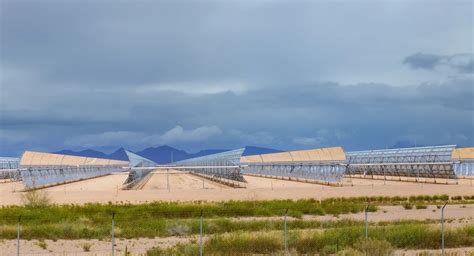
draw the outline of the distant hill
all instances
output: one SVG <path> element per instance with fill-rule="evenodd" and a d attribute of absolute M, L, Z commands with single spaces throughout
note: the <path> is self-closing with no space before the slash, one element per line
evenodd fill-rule
<path fill-rule="evenodd" d="M 196 153 L 187 153 L 186 151 L 177 149 L 167 145 L 146 148 L 140 151 L 134 152 L 134 153 L 151 160 L 159 164 L 167 164 L 169 163 L 187 159 L 197 157 L 228 151 L 228 149 L 208 149 L 202 150 Z M 52 153 L 89 157 L 102 158 L 120 160 L 129 160 L 126 154 L 124 148 L 120 148 L 110 154 L 106 154 L 102 152 L 90 149 L 81 151 L 63 150 Z M 274 149 L 251 146 L 246 146 L 243 155 L 249 155 L 273 153 L 282 151 Z"/>
<path fill-rule="evenodd" d="M 186 151 L 177 149 L 169 146 L 167 145 L 162 145 L 164 146 L 154 147 L 150 147 L 145 149 L 141 151 L 135 152 L 137 154 L 153 161 L 159 164 L 165 164 L 178 161 L 181 160 L 187 159 L 189 155 Z"/>
<path fill-rule="evenodd" d="M 128 161 L 128 157 L 126 153 L 125 154 L 125 149 L 122 147 L 121 147 L 114 152 L 108 155 L 108 158 L 116 160 L 121 160 Z"/>

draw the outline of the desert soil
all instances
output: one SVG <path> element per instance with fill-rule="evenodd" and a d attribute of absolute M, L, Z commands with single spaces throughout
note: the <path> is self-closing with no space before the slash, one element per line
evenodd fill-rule
<path fill-rule="evenodd" d="M 380 196 L 401 196 L 447 194 L 453 196 L 474 195 L 474 188 L 470 180 L 462 180 L 456 185 L 432 184 L 392 181 L 357 179 L 352 178 L 344 181 L 351 186 L 335 187 L 300 182 L 250 176 L 244 176 L 248 182 L 246 188 L 231 188 L 205 179 L 205 189 L 202 188 L 202 179 L 193 175 L 174 173 L 170 175 L 170 190 L 166 190 L 166 175 L 157 171 L 142 190 L 121 190 L 122 185 L 127 176 L 126 172 L 52 187 L 45 189 L 54 203 L 61 204 L 81 204 L 91 202 L 103 203 L 114 202 L 142 203 L 153 201 L 193 201 L 197 200 L 210 201 L 241 200 L 301 199 L 310 198 L 321 199 L 335 197 Z M 0 205 L 20 205 L 23 186 L 20 182 L 0 183 Z"/>

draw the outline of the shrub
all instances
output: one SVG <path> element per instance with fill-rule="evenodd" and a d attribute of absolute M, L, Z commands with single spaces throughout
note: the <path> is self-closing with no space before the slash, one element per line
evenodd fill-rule
<path fill-rule="evenodd" d="M 40 247 L 41 247 L 41 248 L 46 250 L 47 248 L 47 243 L 44 241 L 40 241 L 36 244 Z"/>
<path fill-rule="evenodd" d="M 439 195 L 440 200 L 445 201 L 449 200 L 449 196 L 445 194 L 444 194 L 440 196 Z"/>
<path fill-rule="evenodd" d="M 167 232 L 169 236 L 183 236 L 188 234 L 190 230 L 189 226 L 182 224 L 177 223 L 173 223 L 167 226 Z"/>
<path fill-rule="evenodd" d="M 337 253 L 337 256 L 364 256 L 364 254 L 359 251 L 356 250 L 352 248 L 346 248 L 348 249 L 344 249 L 344 250 Z"/>
<path fill-rule="evenodd" d="M 81 246 L 84 252 L 89 252 L 91 248 L 92 245 L 89 243 L 82 243 Z"/>
<path fill-rule="evenodd" d="M 427 209 L 427 205 L 424 205 L 418 204 L 414 207 L 416 207 L 416 209 Z"/>
<path fill-rule="evenodd" d="M 392 245 L 388 242 L 384 240 L 367 239 L 363 239 L 354 244 L 355 249 L 363 253 L 364 255 L 369 256 L 391 255 L 393 251 Z"/>
<path fill-rule="evenodd" d="M 190 256 L 199 255 L 199 246 L 193 243 L 183 244 L 184 243 L 179 243 L 174 247 L 169 248 L 165 249 L 161 249 L 160 247 L 154 247 L 146 251 L 146 256 L 165 256 L 184 255 L 188 255 Z"/>
<path fill-rule="evenodd" d="M 35 190 L 30 190 L 21 195 L 21 199 L 25 207 L 32 208 L 44 208 L 50 205 L 50 200 L 49 196 L 46 191 L 42 190 L 34 189 Z"/>
<path fill-rule="evenodd" d="M 413 205 L 409 203 L 404 203 L 403 205 L 404 209 L 409 210 L 413 209 Z"/>
<path fill-rule="evenodd" d="M 266 254 L 275 252 L 281 250 L 283 243 L 281 237 L 270 234 L 267 233 L 255 236 L 255 235 L 248 233 L 236 232 L 238 233 L 232 233 L 229 235 L 220 235 L 211 237 L 206 243 L 206 250 L 210 252 L 230 252 L 238 254 L 254 253 L 261 254 Z"/>

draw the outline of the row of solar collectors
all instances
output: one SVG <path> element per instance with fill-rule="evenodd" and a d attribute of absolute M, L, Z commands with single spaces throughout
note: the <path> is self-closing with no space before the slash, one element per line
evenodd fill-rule
<path fill-rule="evenodd" d="M 245 149 L 241 147 L 241 149 L 232 150 L 205 156 L 193 158 L 176 162 L 174 164 L 178 166 L 182 166 L 184 167 L 188 166 L 193 168 L 185 169 L 181 169 L 183 170 L 204 175 L 222 178 L 239 181 L 244 181 L 243 177 L 240 172 L 240 170 L 237 166 L 239 165 L 241 157 Z M 236 168 L 219 168 L 225 166 L 236 166 Z M 194 168 L 203 166 L 205 168 Z"/>
<path fill-rule="evenodd" d="M 0 169 L 16 169 L 19 167 L 19 163 L 20 159 L 19 158 L 9 157 L 0 157 Z"/>
<path fill-rule="evenodd" d="M 188 159 L 173 163 L 178 166 L 230 166 L 239 165 L 241 157 L 245 149 L 244 148 L 238 149 L 219 153 L 205 156 Z"/>
<path fill-rule="evenodd" d="M 112 166 L 106 167 L 78 167 L 56 168 L 49 167 L 45 168 L 31 168 L 20 170 L 21 179 L 26 188 L 34 188 L 66 183 L 76 181 L 97 177 L 106 175 L 117 171 L 121 171 L 123 168 Z"/>
<path fill-rule="evenodd" d="M 20 173 L 18 169 L 0 169 L 0 179 L 6 179 L 19 180 L 20 178 L 19 173 Z"/>
<path fill-rule="evenodd" d="M 448 162 L 452 161 L 452 155 L 456 145 L 447 145 L 445 146 L 419 147 L 413 148 L 393 149 L 377 150 L 363 151 L 347 152 L 346 154 L 349 164 L 358 164 L 381 163 L 416 163 L 439 162 Z"/>
<path fill-rule="evenodd" d="M 455 149 L 455 145 L 406 148 L 349 152 L 345 153 L 341 147 L 276 153 L 241 157 L 242 173 L 248 173 L 277 176 L 319 179 L 329 181 L 340 179 L 343 174 L 362 174 L 425 177 L 435 177 L 452 178 L 458 176 L 473 176 L 473 162 L 468 162 L 465 158 L 472 157 L 472 149 Z M 226 152 L 218 154 L 177 162 L 176 165 L 193 165 L 197 166 L 216 165 L 224 165 L 229 162 L 235 161 L 239 152 Z M 320 159 L 315 161 L 301 161 L 305 159 Z"/>
<path fill-rule="evenodd" d="M 318 180 L 332 182 L 338 182 L 342 179 L 346 169 L 346 165 L 339 165 L 334 165 L 268 165 L 251 165 L 247 166 L 242 169 L 243 173 L 250 174 L 264 175 L 280 177 L 285 177 L 301 179 L 310 180 Z"/>
<path fill-rule="evenodd" d="M 205 175 L 210 176 L 232 180 L 239 181 L 244 181 L 244 179 L 240 171 L 240 167 L 231 168 L 227 168 L 213 167 L 207 168 L 203 167 L 205 168 L 197 168 L 183 169 L 190 172 L 197 173 Z"/>

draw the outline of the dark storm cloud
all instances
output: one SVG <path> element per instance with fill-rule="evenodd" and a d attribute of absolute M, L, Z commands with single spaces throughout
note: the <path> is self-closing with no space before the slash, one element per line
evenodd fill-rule
<path fill-rule="evenodd" d="M 468 3 L 434 4 L 428 6 L 424 3 L 322 2 L 308 2 L 278 1 L 274 2 L 164 1 L 115 2 L 107 1 L 8 1 L 0 1 L 1 88 L 0 93 L 0 154 L 17 154 L 25 149 L 50 150 L 92 147 L 109 151 L 122 146 L 138 149 L 165 143 L 191 150 L 206 148 L 235 148 L 251 144 L 286 149 L 338 145 L 353 149 L 373 148 L 391 146 L 400 140 L 417 141 L 421 144 L 457 143 L 463 145 L 473 145 L 473 124 L 472 53 L 443 55 L 438 52 L 460 53 L 472 51 L 472 12 Z M 400 59 L 413 52 L 433 52 L 433 54 L 415 54 L 406 58 L 404 62 L 413 68 L 433 70 L 448 68 L 457 71 L 445 77 L 438 72 L 427 72 L 423 74 L 403 67 Z M 450 31 L 449 36 L 438 31 Z"/>
<path fill-rule="evenodd" d="M 470 53 L 459 54 L 451 55 L 440 55 L 432 54 L 416 53 L 405 58 L 403 63 L 407 64 L 414 69 L 419 69 L 434 70 L 438 67 L 445 66 L 462 73 L 474 73 L 474 54 Z"/>
<path fill-rule="evenodd" d="M 445 83 L 405 87 L 400 87 L 382 84 L 367 84 L 341 85 L 336 83 L 310 84 L 294 86 L 280 86 L 248 91 L 240 94 L 225 92 L 210 94 L 191 94 L 169 91 L 148 93 L 136 92 L 132 89 L 115 94 L 121 101 L 108 101 L 106 110 L 89 114 L 96 120 L 106 119 L 116 115 L 115 124 L 110 124 L 91 121 L 67 129 L 67 133 L 62 132 L 49 134 L 45 131 L 59 130 L 60 124 L 50 123 L 50 126 L 37 128 L 33 133 L 42 135 L 42 144 L 47 141 L 60 147 L 75 147 L 114 148 L 120 146 L 136 148 L 165 144 L 195 149 L 206 147 L 232 148 L 253 144 L 283 148 L 292 148 L 343 145 L 350 149 L 362 149 L 370 145 L 370 147 L 383 147 L 390 146 L 400 140 L 416 140 L 420 143 L 438 144 L 455 142 L 465 146 L 473 143 L 472 129 L 473 99 L 474 95 L 471 85 L 473 80 L 451 80 Z M 82 105 L 99 106 L 104 97 L 87 98 L 88 90 L 75 93 L 84 100 L 74 109 L 69 108 L 69 113 L 72 119 L 82 117 Z M 15 127 L 17 131 L 28 131 L 38 119 L 33 116 L 31 121 Z M 63 102 L 56 107 L 67 107 L 67 103 Z M 124 106 L 128 106 L 128 111 L 120 111 Z"/>
<path fill-rule="evenodd" d="M 410 65 L 412 68 L 417 69 L 419 68 L 424 69 L 433 70 L 440 62 L 443 57 L 438 55 L 430 54 L 416 53 L 405 58 L 403 62 L 406 64 Z"/>

